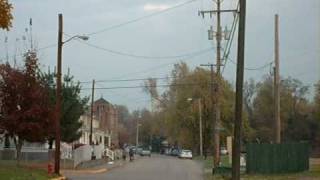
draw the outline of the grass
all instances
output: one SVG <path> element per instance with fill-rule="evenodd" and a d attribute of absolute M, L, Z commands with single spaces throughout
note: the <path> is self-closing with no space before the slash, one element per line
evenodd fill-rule
<path fill-rule="evenodd" d="M 51 175 L 49 176 L 47 172 L 44 168 L 40 169 L 39 167 L 35 168 L 36 167 L 27 167 L 23 165 L 19 166 L 17 166 L 15 162 L 9 161 L 0 161 L 0 180 L 47 180 L 51 178 L 57 177 L 59 177 L 55 175 Z"/>
<path fill-rule="evenodd" d="M 296 173 L 291 174 L 263 175 L 252 175 L 246 174 L 242 171 L 241 179 L 248 180 L 286 180 L 290 179 L 291 180 L 300 179 L 304 179 L 313 180 L 320 179 L 320 164 L 311 164 L 310 170 L 306 172 Z M 216 175 L 212 176 L 212 166 L 213 158 L 209 157 L 205 160 L 199 157 L 197 157 L 194 159 L 203 163 L 204 171 L 204 180 L 221 180 L 230 179 L 230 175 L 226 176 Z M 231 166 L 228 162 L 228 156 L 222 156 L 221 158 L 222 166 L 228 167 L 232 167 Z"/>

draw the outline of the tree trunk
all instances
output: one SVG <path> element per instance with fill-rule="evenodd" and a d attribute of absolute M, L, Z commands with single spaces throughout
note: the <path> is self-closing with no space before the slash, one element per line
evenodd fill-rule
<path fill-rule="evenodd" d="M 5 134 L 5 137 L 4 148 L 10 148 L 10 144 L 9 135 L 7 134 Z"/>
<path fill-rule="evenodd" d="M 53 149 L 53 139 L 50 138 L 48 141 L 49 147 L 49 149 Z"/>
<path fill-rule="evenodd" d="M 16 148 L 17 162 L 18 167 L 20 164 L 21 155 L 21 151 L 23 143 L 23 140 L 21 138 L 17 137 L 15 137 L 14 140 Z"/>

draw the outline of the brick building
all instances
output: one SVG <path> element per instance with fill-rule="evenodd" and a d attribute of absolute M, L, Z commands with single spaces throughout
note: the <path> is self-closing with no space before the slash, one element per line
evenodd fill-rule
<path fill-rule="evenodd" d="M 119 143 L 118 134 L 118 113 L 116 107 L 101 97 L 101 98 L 95 101 L 93 106 L 93 110 L 95 118 L 99 121 L 100 125 L 100 129 L 110 134 L 111 138 L 111 144 L 116 147 L 118 147 Z"/>

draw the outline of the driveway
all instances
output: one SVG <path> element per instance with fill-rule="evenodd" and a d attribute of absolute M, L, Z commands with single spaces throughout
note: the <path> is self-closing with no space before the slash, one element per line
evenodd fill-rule
<path fill-rule="evenodd" d="M 127 164 L 123 166 L 104 173 L 90 174 L 75 174 L 65 175 L 71 180 L 126 180 L 203 180 L 203 175 L 202 168 L 200 164 L 192 160 L 183 160 L 173 157 L 164 156 L 158 155 L 152 155 L 152 157 L 143 157 L 133 162 Z"/>

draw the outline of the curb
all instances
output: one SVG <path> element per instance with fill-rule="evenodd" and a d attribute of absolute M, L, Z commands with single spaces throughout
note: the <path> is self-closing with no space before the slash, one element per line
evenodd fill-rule
<path fill-rule="evenodd" d="M 61 172 L 64 173 L 80 173 L 78 174 L 85 173 L 92 174 L 103 173 L 107 171 L 107 168 L 100 168 L 102 169 L 88 170 L 68 170 Z"/>
<path fill-rule="evenodd" d="M 52 180 L 66 180 L 67 178 L 63 176 L 61 177 L 49 179 Z"/>

